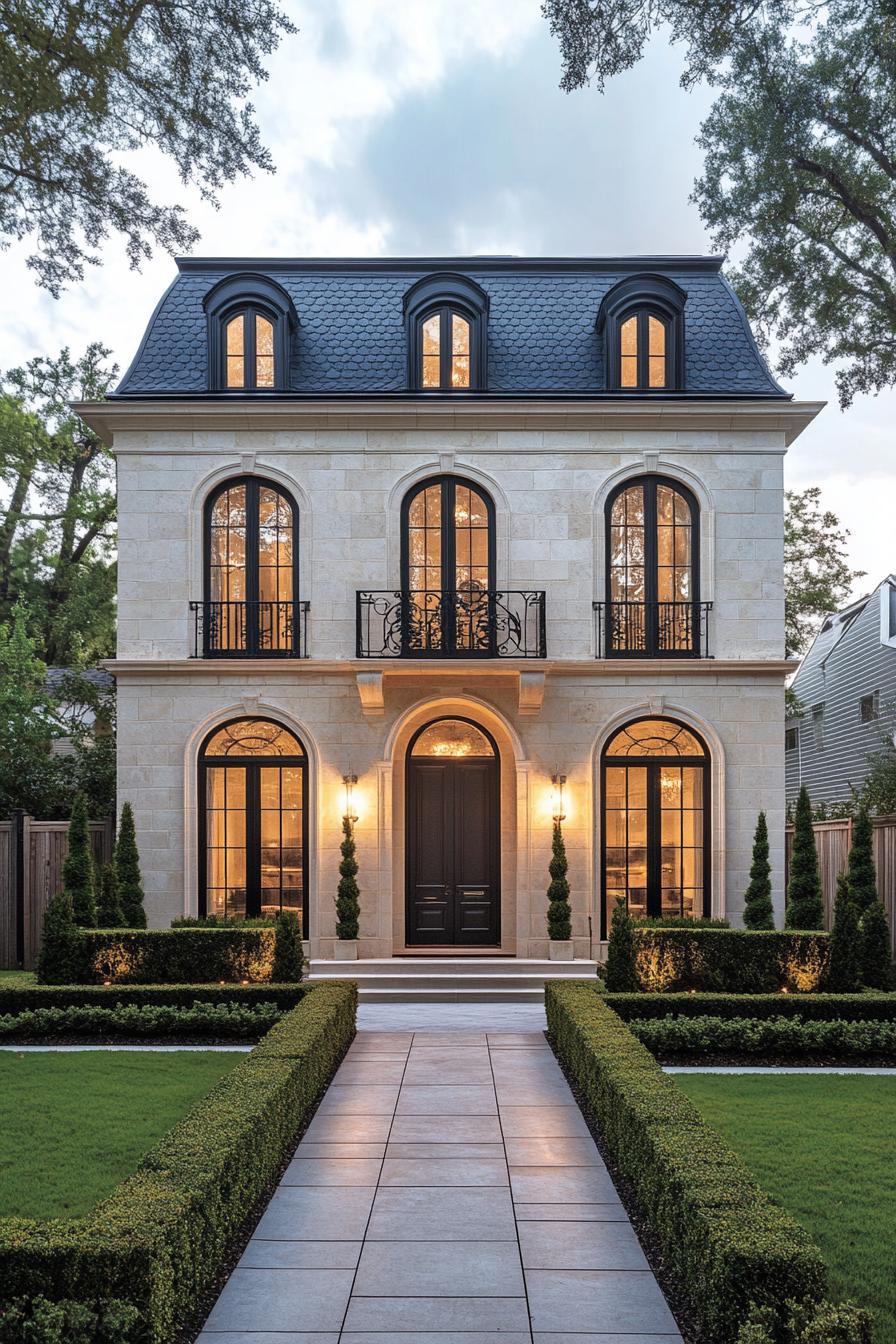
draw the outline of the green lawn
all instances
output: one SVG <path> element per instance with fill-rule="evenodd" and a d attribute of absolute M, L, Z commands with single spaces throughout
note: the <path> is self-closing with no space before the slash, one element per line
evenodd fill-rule
<path fill-rule="evenodd" d="M 679 1075 L 676 1079 L 712 1125 L 720 1131 L 751 1167 L 763 1188 L 794 1215 L 821 1248 L 830 1272 L 830 1295 L 836 1299 L 850 1298 L 870 1309 L 875 1315 L 875 1344 L 896 1344 L 896 1277 L 893 1270 L 893 1230 L 896 1225 L 896 1077 L 838 1076 L 739 1076 Z"/>
<path fill-rule="evenodd" d="M 236 1052 L 115 1052 L 27 1053 L 0 1052 L 0 1216 L 60 1217 L 84 1215 L 136 1166 L 137 1161 L 190 1107 L 245 1056 Z"/>
<path fill-rule="evenodd" d="M 37 982 L 36 974 L 32 972 L 17 970 L 0 970 L 0 987 L 4 986 L 9 987 L 29 987 L 36 986 Z"/>

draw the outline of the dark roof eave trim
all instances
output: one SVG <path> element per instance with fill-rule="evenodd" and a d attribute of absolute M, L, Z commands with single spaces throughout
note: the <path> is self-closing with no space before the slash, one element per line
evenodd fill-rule
<path fill-rule="evenodd" d="M 114 392 L 105 400 L 112 402 L 195 402 L 255 404 L 293 402 L 370 402 L 454 405 L 511 401 L 583 402 L 621 402 L 651 404 L 674 402 L 792 401 L 795 394 L 781 390 L 764 392 L 746 391 L 702 392 L 686 391 L 640 392 L 628 394 L 620 391 L 591 392 L 541 391 L 502 391 L 426 393 L 405 390 L 392 392 L 361 390 L 354 392 L 322 390 L 311 392 L 294 391 L 239 393 L 210 393 L 202 391 Z"/>
<path fill-rule="evenodd" d="M 667 255 L 620 257 L 562 257 L 524 258 L 508 256 L 471 256 L 364 258 L 316 258 L 176 257 L 179 271 L 228 272 L 233 270 L 275 272 L 291 271 L 428 272 L 435 268 L 445 271 L 536 271 L 641 272 L 647 270 L 691 270 L 713 273 L 719 272 L 725 260 L 723 256 Z"/>

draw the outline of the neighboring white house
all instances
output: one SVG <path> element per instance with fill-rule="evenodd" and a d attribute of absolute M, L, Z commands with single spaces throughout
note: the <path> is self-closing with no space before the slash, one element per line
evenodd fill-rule
<path fill-rule="evenodd" d="M 77 408 L 117 453 L 119 495 L 118 786 L 135 811 L 150 923 L 161 926 L 184 912 L 254 913 L 297 908 L 313 955 L 332 956 L 342 815 L 356 815 L 363 957 L 412 948 L 496 949 L 520 957 L 544 957 L 552 816 L 563 814 L 577 956 L 596 947 L 619 895 L 637 912 L 740 916 L 758 809 L 768 812 L 776 912 L 783 912 L 784 743 L 783 454 L 821 407 L 793 401 L 771 378 L 717 258 L 184 261 L 153 316 L 131 369 L 108 401 Z"/>

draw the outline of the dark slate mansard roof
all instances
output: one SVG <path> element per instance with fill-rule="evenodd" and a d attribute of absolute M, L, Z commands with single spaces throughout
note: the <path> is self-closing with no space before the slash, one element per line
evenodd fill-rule
<path fill-rule="evenodd" d="M 537 259 L 477 257 L 469 258 L 353 260 L 178 259 L 178 274 L 156 308 L 134 361 L 114 395 L 121 397 L 222 396 L 232 400 L 234 393 L 209 393 L 205 295 L 228 274 L 253 273 L 276 281 L 292 299 L 300 323 L 292 341 L 289 389 L 278 394 L 290 397 L 408 396 L 407 356 L 403 299 L 410 287 L 424 275 L 448 272 L 473 279 L 489 297 L 487 390 L 479 396 L 617 396 L 607 391 L 604 340 L 595 325 L 602 298 L 620 281 L 634 275 L 661 275 L 684 289 L 685 373 L 682 391 L 639 395 L 670 397 L 787 397 L 771 375 L 759 351 L 740 302 L 720 271 L 721 258 Z"/>

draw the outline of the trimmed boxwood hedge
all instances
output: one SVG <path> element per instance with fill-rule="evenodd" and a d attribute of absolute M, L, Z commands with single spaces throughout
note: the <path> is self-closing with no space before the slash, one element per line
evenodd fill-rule
<path fill-rule="evenodd" d="M 58 975 L 44 976 L 48 983 L 90 983 L 177 984 L 222 980 L 226 982 L 270 982 L 274 961 L 276 930 L 271 927 L 221 927 L 138 930 L 79 930 L 76 948 L 69 953 Z"/>
<path fill-rule="evenodd" d="M 761 1190 L 745 1166 L 607 1004 L 588 982 L 549 981 L 546 986 L 546 1009 L 550 1034 L 560 1059 L 598 1125 L 608 1152 L 657 1240 L 663 1258 L 688 1300 L 703 1337 L 717 1344 L 734 1344 L 754 1305 L 770 1312 L 780 1344 L 792 1341 L 792 1303 L 805 1304 L 813 1310 L 823 1301 L 827 1277 L 821 1254 L 801 1228 Z M 842 1334 L 841 1344 L 863 1336 Z"/>
<path fill-rule="evenodd" d="M 355 1034 L 357 988 L 351 981 L 313 986 L 294 1009 L 140 1161 L 139 1167 L 85 1218 L 71 1221 L 0 1220 L 0 1279 L 7 1300 L 43 1296 L 52 1300 L 117 1301 L 134 1305 L 141 1314 L 140 1344 L 164 1344 L 190 1323 L 203 1294 L 217 1274 L 246 1219 L 265 1192 Z"/>
<path fill-rule="evenodd" d="M 733 993 L 772 993 L 784 987 L 791 991 L 808 992 L 823 988 L 829 957 L 829 935 L 824 932 L 769 931 L 719 928 L 669 929 L 638 927 L 634 931 L 634 969 L 637 985 L 645 992 L 696 990 Z"/>
<path fill-rule="evenodd" d="M 633 993 L 606 993 L 602 999 L 625 1021 L 666 1017 L 671 1014 L 695 1017 L 742 1018 L 765 1019 L 779 1017 L 797 1017 L 806 1021 L 833 1021 L 840 1020 L 896 1022 L 896 994 L 873 993 L 792 995 L 782 994 L 747 995 L 700 993 L 647 994 Z"/>
<path fill-rule="evenodd" d="M 185 1039 L 203 1038 L 210 1040 L 256 1040 L 280 1020 L 281 1010 L 274 1004 L 253 1005 L 197 1002 L 188 1007 L 164 1005 L 88 1006 L 43 1007 L 11 1015 L 0 1015 L 0 1040 L 4 1041 L 69 1038 Z"/>
<path fill-rule="evenodd" d="M 232 1003 L 250 1006 L 273 1004 L 282 1009 L 295 1008 L 310 987 L 305 985 L 286 985 L 269 983 L 260 985 L 225 984 L 147 985 L 44 985 L 6 986 L 0 982 L 0 1014 L 11 1014 L 51 1007 L 151 1005 L 156 1006 L 189 1007 L 196 1003 Z"/>
<path fill-rule="evenodd" d="M 631 1031 L 655 1056 L 747 1055 L 863 1057 L 876 1056 L 890 1058 L 896 1055 L 896 1023 L 876 1021 L 807 1021 L 794 1017 L 756 1019 L 746 1016 L 739 1018 L 702 1017 L 670 1015 L 664 1018 L 634 1020 L 628 1024 Z"/>

